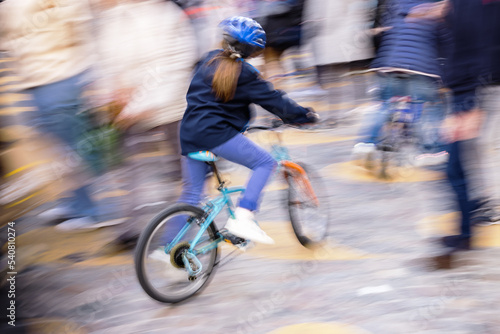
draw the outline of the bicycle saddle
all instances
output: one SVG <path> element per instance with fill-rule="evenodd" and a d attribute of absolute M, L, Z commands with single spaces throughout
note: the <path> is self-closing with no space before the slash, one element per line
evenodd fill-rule
<path fill-rule="evenodd" d="M 217 161 L 218 159 L 218 157 L 213 153 L 209 151 L 200 151 L 196 152 L 188 153 L 188 157 L 195 160 L 204 161 L 208 162 L 211 161 Z"/>

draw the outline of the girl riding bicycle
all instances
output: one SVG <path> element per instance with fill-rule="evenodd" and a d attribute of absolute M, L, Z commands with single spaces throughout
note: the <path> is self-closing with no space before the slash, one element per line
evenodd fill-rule
<path fill-rule="evenodd" d="M 234 214 L 234 218 L 230 217 L 225 227 L 231 234 L 252 241 L 269 244 L 274 242 L 257 224 L 253 212 L 257 210 L 260 196 L 263 189 L 276 166 L 276 162 L 270 154 L 241 134 L 251 119 L 250 103 L 258 104 L 279 117 L 286 123 L 298 124 L 316 122 L 319 116 L 310 109 L 303 108 L 272 87 L 267 81 L 263 80 L 256 69 L 244 60 L 258 55 L 263 51 L 266 41 L 265 32 L 256 21 L 243 17 L 232 17 L 220 23 L 223 33 L 222 49 L 211 51 L 197 66 L 187 96 L 188 106 L 181 123 L 180 136 L 182 155 L 186 156 L 183 161 L 183 189 L 179 202 L 198 206 L 209 167 L 205 162 L 191 158 L 190 154 L 202 151 L 209 151 L 218 156 L 249 168 L 253 171 L 243 195 Z"/>

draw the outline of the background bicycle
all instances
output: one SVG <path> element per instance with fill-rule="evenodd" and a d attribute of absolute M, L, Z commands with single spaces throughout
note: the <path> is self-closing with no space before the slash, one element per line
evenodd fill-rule
<path fill-rule="evenodd" d="M 379 178 L 390 179 L 394 176 L 389 170 L 395 167 L 399 173 L 409 173 L 413 168 L 437 163 L 441 160 L 438 152 L 442 152 L 440 133 L 439 128 L 443 115 L 437 114 L 430 104 L 420 100 L 415 100 L 408 96 L 395 96 L 389 100 L 389 109 L 376 146 L 376 150 L 366 155 L 363 163 L 366 168 L 374 171 Z M 426 161 L 427 156 L 432 156 L 433 162 Z M 437 103 L 446 103 L 445 96 Z"/>

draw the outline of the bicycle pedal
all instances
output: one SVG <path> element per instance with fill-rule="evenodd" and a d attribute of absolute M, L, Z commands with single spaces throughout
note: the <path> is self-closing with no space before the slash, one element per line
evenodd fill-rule
<path fill-rule="evenodd" d="M 220 232 L 226 242 L 235 245 L 237 245 L 245 242 L 246 240 L 244 239 L 231 234 L 226 230 L 224 229 L 220 231 Z"/>

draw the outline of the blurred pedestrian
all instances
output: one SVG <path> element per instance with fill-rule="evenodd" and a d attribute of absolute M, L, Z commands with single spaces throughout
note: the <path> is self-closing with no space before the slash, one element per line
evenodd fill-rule
<path fill-rule="evenodd" d="M 322 89 L 329 89 L 330 104 L 335 105 L 335 112 L 328 117 L 335 121 L 345 116 L 345 113 L 358 101 L 362 100 L 365 96 L 366 86 L 365 77 L 361 75 L 350 77 L 344 77 L 348 72 L 366 70 L 374 56 L 372 36 L 372 20 L 371 13 L 374 7 L 374 2 L 369 0 L 339 0 L 333 1 L 309 0 L 305 3 L 304 14 L 304 27 L 303 44 L 311 44 L 313 60 L 317 73 L 317 80 Z"/>
<path fill-rule="evenodd" d="M 439 89 L 441 85 L 442 68 L 439 60 L 442 56 L 442 51 L 450 41 L 449 33 L 443 22 L 408 21 L 404 18 L 414 6 L 429 1 L 401 0 L 388 0 L 387 9 L 383 16 L 383 29 L 380 46 L 375 59 L 372 63 L 372 68 L 377 71 L 378 89 L 378 100 L 381 104 L 381 108 L 373 115 L 373 119 L 369 119 L 367 129 L 363 129 L 362 142 L 355 144 L 353 154 L 372 154 L 376 149 L 376 144 L 380 141 L 382 128 L 387 121 L 390 113 L 391 99 L 396 96 L 407 96 L 411 98 L 410 106 L 417 116 L 421 113 L 420 124 L 429 123 L 434 127 L 434 133 L 425 133 L 418 131 L 420 148 L 423 152 L 440 154 L 425 156 L 435 159 L 427 159 L 426 164 L 431 164 L 443 163 L 446 156 L 439 135 L 439 125 L 443 118 L 445 110 L 440 100 Z"/>
<path fill-rule="evenodd" d="M 56 227 L 63 230 L 96 228 L 102 226 L 98 221 L 98 209 L 90 195 L 88 174 L 82 172 L 84 163 L 87 158 L 85 145 L 81 145 L 84 134 L 90 125 L 83 109 L 82 93 L 88 81 L 88 74 L 94 62 L 91 33 L 91 15 L 88 2 L 84 0 L 50 1 L 28 0 L 24 1 L 5 1 L 0 12 L 0 37 L 1 49 L 8 51 L 17 63 L 15 70 L 20 79 L 19 89 L 22 93 L 31 95 L 37 108 L 34 114 L 34 121 L 38 130 L 56 137 L 65 144 L 65 161 L 61 161 L 61 168 L 72 171 L 71 179 L 80 185 L 56 207 L 41 214 L 40 218 L 53 220 L 60 219 L 65 221 Z"/>
<path fill-rule="evenodd" d="M 180 6 L 188 16 L 193 27 L 196 38 L 197 56 L 197 60 L 200 60 L 208 52 L 219 46 L 219 33 L 217 25 L 222 20 L 238 13 L 237 3 L 233 0 L 175 0 L 174 2 Z"/>
<path fill-rule="evenodd" d="M 296 47 L 300 45 L 302 33 L 302 18 L 305 0 L 262 0 L 258 2 L 258 16 L 256 19 L 262 26 L 266 32 L 267 43 L 264 51 L 265 69 L 265 75 L 277 88 L 281 88 L 280 84 L 285 73 L 281 59 L 284 52 L 291 47 Z"/>
<path fill-rule="evenodd" d="M 136 238 L 140 230 L 137 221 L 142 209 L 161 204 L 175 193 L 175 183 L 181 181 L 181 160 L 179 138 L 179 124 L 186 107 L 186 95 L 193 66 L 197 60 L 196 39 L 188 18 L 181 9 L 171 1 L 157 0 L 142 0 L 114 1 L 104 0 L 99 12 L 98 39 L 98 48 L 100 56 L 100 87 L 109 94 L 102 100 L 121 106 L 122 109 L 114 121 L 125 130 L 124 149 L 127 156 L 128 192 L 128 213 L 129 219 L 119 240 L 127 242 Z M 170 187 L 159 186 L 162 181 L 170 182 Z"/>
<path fill-rule="evenodd" d="M 483 105 L 499 104 L 498 86 L 500 82 L 500 14 L 500 1 L 495 0 L 479 1 L 457 0 L 446 0 L 435 4 L 416 7 L 409 15 L 410 20 L 441 20 L 445 19 L 451 30 L 453 42 L 450 50 L 445 73 L 446 82 L 453 92 L 453 114 L 444 122 L 444 133 L 449 142 L 449 161 L 447 167 L 447 175 L 455 194 L 461 214 L 458 234 L 447 236 L 442 239 L 444 245 L 453 250 L 467 250 L 471 248 L 472 222 L 482 221 L 491 222 L 498 218 L 491 201 L 491 195 L 485 185 L 494 182 L 493 174 L 483 175 L 483 165 L 477 164 L 477 159 L 485 158 L 477 154 L 483 150 L 478 145 L 478 139 L 484 130 L 484 120 L 488 118 L 488 123 L 498 117 L 498 110 L 490 109 L 487 115 L 481 107 L 477 92 L 481 91 L 486 92 L 487 99 Z M 487 176 L 486 183 L 481 182 L 481 178 Z"/>

